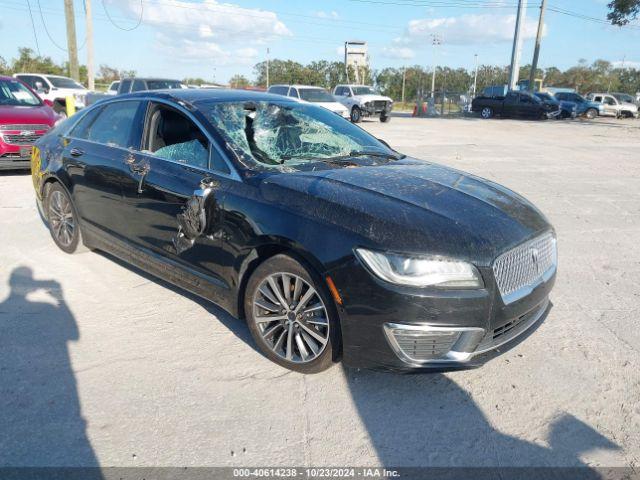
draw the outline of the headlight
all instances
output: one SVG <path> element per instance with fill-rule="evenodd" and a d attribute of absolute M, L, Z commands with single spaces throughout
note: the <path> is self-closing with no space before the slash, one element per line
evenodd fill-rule
<path fill-rule="evenodd" d="M 430 286 L 458 288 L 482 288 L 484 284 L 478 270 L 470 263 L 442 257 L 431 256 L 417 257 L 391 253 L 384 253 L 358 248 L 355 253 L 371 271 L 382 280 L 395 284 L 422 287 Z"/>

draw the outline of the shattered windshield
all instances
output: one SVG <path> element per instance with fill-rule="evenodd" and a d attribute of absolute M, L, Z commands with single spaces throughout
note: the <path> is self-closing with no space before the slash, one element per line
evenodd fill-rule
<path fill-rule="evenodd" d="M 321 162 L 338 162 L 364 156 L 389 159 L 398 159 L 399 155 L 372 136 L 326 109 L 317 106 L 295 102 L 251 102 L 213 103 L 203 105 L 204 113 L 229 146 L 241 160 L 264 166 L 287 166 L 295 168 L 307 164 Z"/>

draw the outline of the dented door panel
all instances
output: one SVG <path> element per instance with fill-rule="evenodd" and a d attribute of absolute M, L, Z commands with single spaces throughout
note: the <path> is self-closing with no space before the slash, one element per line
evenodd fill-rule
<path fill-rule="evenodd" d="M 222 204 L 228 180 L 204 170 L 161 159 L 155 156 L 138 153 L 135 160 L 135 165 L 148 165 L 148 168 L 138 172 L 133 171 L 125 193 L 125 201 L 129 207 L 128 236 L 130 241 L 205 274 L 219 277 L 219 262 L 222 254 L 220 229 L 222 221 Z M 205 179 L 206 185 L 202 184 Z"/>

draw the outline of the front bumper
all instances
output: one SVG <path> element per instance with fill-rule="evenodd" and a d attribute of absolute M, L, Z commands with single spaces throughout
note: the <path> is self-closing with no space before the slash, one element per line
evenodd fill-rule
<path fill-rule="evenodd" d="M 366 116 L 386 116 L 391 113 L 392 109 L 392 105 L 388 101 L 385 106 L 379 106 L 366 104 L 360 107 L 363 115 Z"/>
<path fill-rule="evenodd" d="M 397 371 L 440 371 L 476 368 L 495 356 L 495 351 L 502 346 L 515 343 L 544 319 L 550 307 L 549 294 L 555 281 L 555 267 L 526 296 L 507 304 L 503 302 L 489 268 L 479 268 L 485 281 L 485 288 L 477 290 L 454 290 L 420 289 L 391 285 L 376 279 L 355 260 L 348 264 L 329 273 L 343 298 L 343 305 L 339 309 L 342 330 L 343 360 L 346 366 Z"/>

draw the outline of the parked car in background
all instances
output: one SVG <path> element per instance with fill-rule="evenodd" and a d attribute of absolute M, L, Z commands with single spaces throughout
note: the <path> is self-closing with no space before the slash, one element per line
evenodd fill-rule
<path fill-rule="evenodd" d="M 575 103 L 577 107 L 577 115 L 592 119 L 600 115 L 604 108 L 602 104 L 588 100 L 576 92 L 562 91 L 553 92 L 553 96 L 558 100 L 563 101 L 567 101 Z"/>
<path fill-rule="evenodd" d="M 480 114 L 482 118 L 488 119 L 496 116 L 516 118 L 543 119 L 557 118 L 562 112 L 558 103 L 555 104 L 545 103 L 535 96 L 528 92 L 518 91 L 508 91 L 506 96 L 487 97 L 483 96 L 477 97 L 473 100 L 471 110 Z"/>
<path fill-rule="evenodd" d="M 141 78 L 137 77 L 135 78 L 125 78 L 120 80 L 120 84 L 118 88 L 118 95 L 123 94 L 142 91 L 173 89 L 180 89 L 184 88 L 181 82 L 177 80 L 158 78 Z"/>
<path fill-rule="evenodd" d="M 634 104 L 639 107 L 640 107 L 640 102 L 637 98 L 632 95 L 624 93 L 618 92 L 612 92 L 611 95 L 612 95 L 619 101 L 623 103 L 629 103 Z"/>
<path fill-rule="evenodd" d="M 74 97 L 75 105 L 75 109 L 82 109 L 87 105 L 86 100 L 86 96 L 89 91 L 81 84 L 70 78 L 57 75 L 30 73 L 17 73 L 12 76 L 24 82 L 44 100 L 48 100 L 52 102 L 54 111 L 61 115 L 66 116 L 66 97 L 70 95 Z"/>
<path fill-rule="evenodd" d="M 562 101 L 558 100 L 548 93 L 544 92 L 535 92 L 534 95 L 542 101 L 554 107 L 559 107 L 561 111 L 559 117 L 562 118 L 572 118 L 572 119 L 577 117 L 577 105 L 573 102 L 566 101 Z"/>
<path fill-rule="evenodd" d="M 278 94 L 314 103 L 327 109 L 345 118 L 350 118 L 350 112 L 345 106 L 340 103 L 326 90 L 320 87 L 315 86 L 295 85 L 273 85 L 268 88 L 268 93 Z"/>
<path fill-rule="evenodd" d="M 361 85 L 337 85 L 334 89 L 333 94 L 337 101 L 343 104 L 349 110 L 351 121 L 355 123 L 360 122 L 363 117 L 379 117 L 381 122 L 388 122 L 390 119 L 390 114 L 393 107 L 393 99 L 379 94 L 371 86 Z"/>
<path fill-rule="evenodd" d="M 118 89 L 120 84 L 120 81 L 113 81 L 109 86 L 106 92 L 107 95 L 115 95 L 118 93 Z"/>
<path fill-rule="evenodd" d="M 59 117 L 52 109 L 50 100 L 43 101 L 28 87 L 16 78 L 0 76 L 0 170 L 15 169 L 29 169 L 33 144 L 52 127 Z"/>
<path fill-rule="evenodd" d="M 608 116 L 612 116 L 617 118 L 622 117 L 631 117 L 638 118 L 638 107 L 633 103 L 628 103 L 618 100 L 614 95 L 605 93 L 590 93 L 586 98 L 603 106 L 601 113 L 601 115 Z"/>
<path fill-rule="evenodd" d="M 479 366 L 491 357 L 481 355 L 521 337 L 545 318 L 556 273 L 556 239 L 554 229 L 538 209 L 521 196 L 495 183 L 440 165 L 404 156 L 363 130 L 320 106 L 277 95 L 235 90 L 177 90 L 173 92 L 146 92 L 107 99 L 79 114 L 37 143 L 33 170 L 35 194 L 56 246 L 68 254 L 83 246 L 103 250 L 219 305 L 233 316 L 244 318 L 257 347 L 270 359 L 284 367 L 304 373 L 320 372 L 341 359 L 347 366 L 408 371 L 456 369 Z"/>

